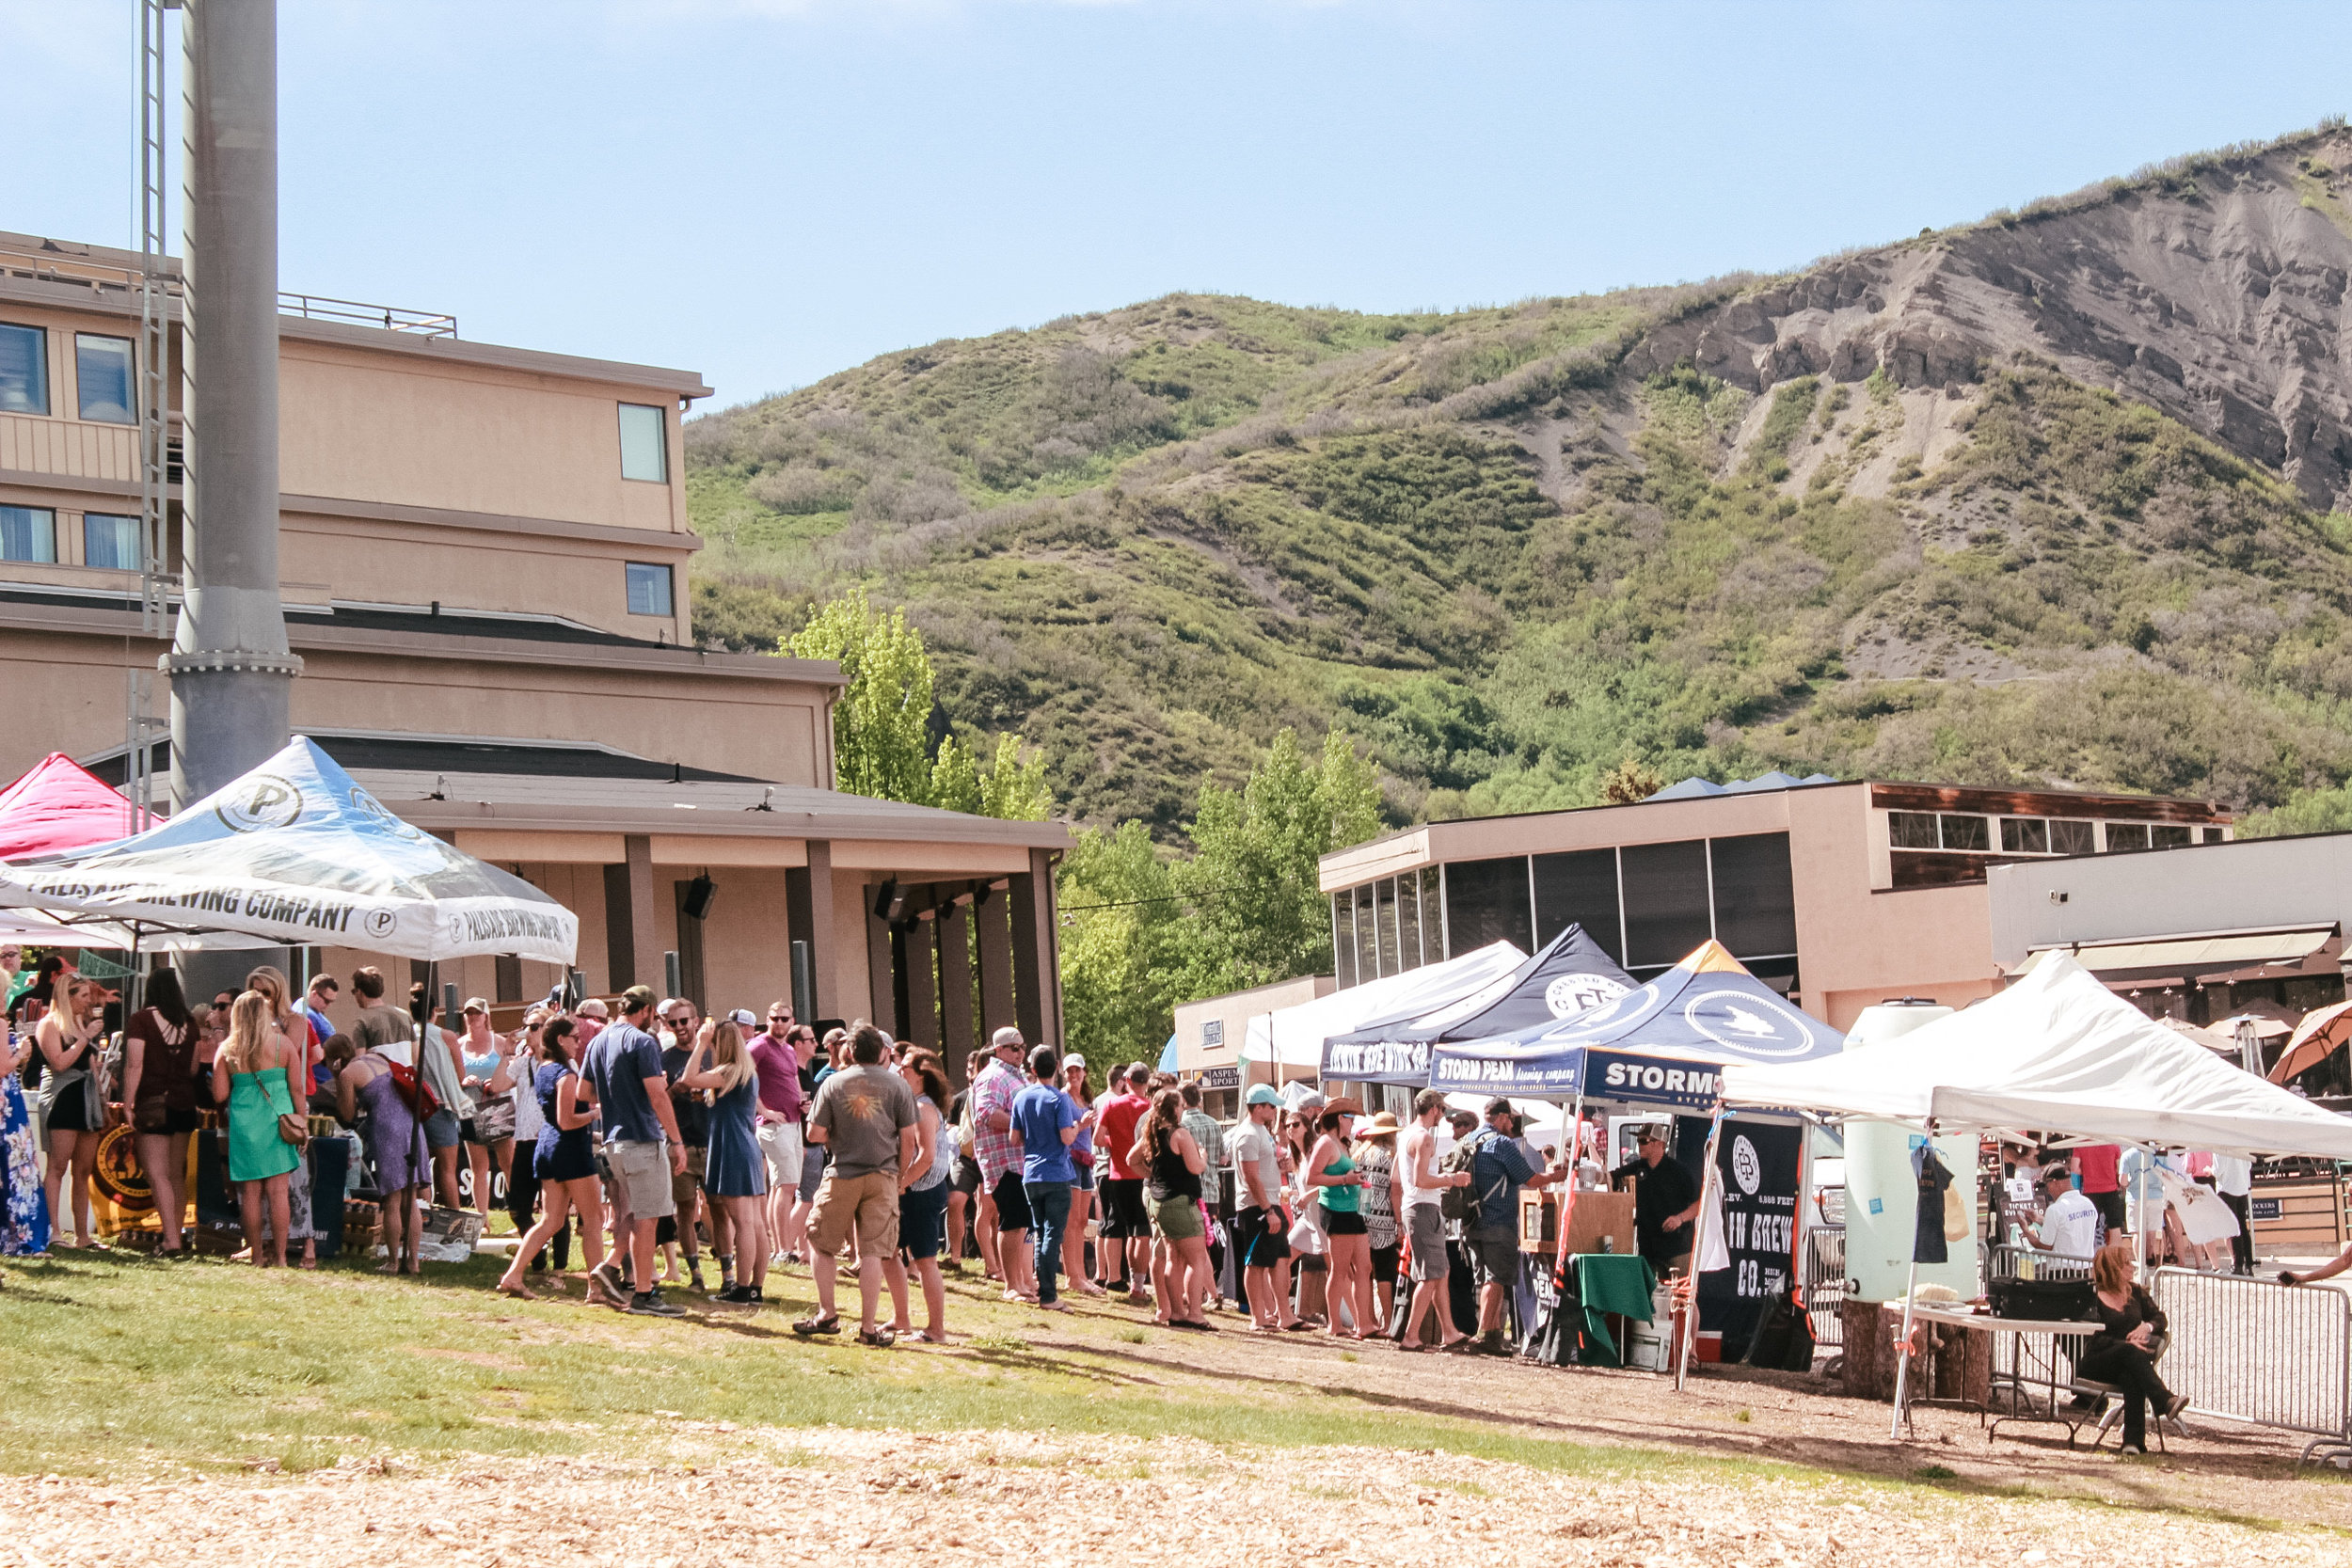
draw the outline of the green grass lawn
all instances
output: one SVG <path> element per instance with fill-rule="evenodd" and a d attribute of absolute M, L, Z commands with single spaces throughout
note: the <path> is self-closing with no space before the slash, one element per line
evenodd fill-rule
<path fill-rule="evenodd" d="M 983 1298 L 978 1286 L 951 1285 L 950 1321 L 965 1337 L 946 1350 L 870 1352 L 849 1340 L 799 1342 L 788 1328 L 809 1301 L 806 1276 L 773 1276 L 768 1309 L 667 1321 L 628 1317 L 564 1299 L 521 1304 L 492 1294 L 493 1259 L 433 1269 L 423 1282 L 387 1280 L 360 1268 L 263 1272 L 210 1260 L 165 1264 L 134 1254 L 61 1252 L 50 1260 L 11 1263 L 0 1297 L 0 1471 L 112 1475 L 157 1467 L 307 1469 L 351 1456 L 428 1462 L 475 1455 L 582 1454 L 686 1462 L 775 1439 L 777 1428 L 1053 1429 L 1273 1445 L 1370 1442 L 1517 1460 L 1556 1469 L 1656 1472 L 1661 1464 L 1723 1472 L 1773 1468 L 1740 1462 L 1567 1444 L 1387 1405 L 1360 1393 L 1184 1371 L 1136 1355 L 1139 1343 L 1168 1337 L 1119 1316 L 1056 1319 L 1050 1331 L 1081 1346 L 1033 1351 L 1041 1314 Z"/>

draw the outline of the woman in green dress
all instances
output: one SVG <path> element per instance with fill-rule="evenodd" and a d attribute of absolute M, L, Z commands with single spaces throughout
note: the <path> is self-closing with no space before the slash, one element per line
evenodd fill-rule
<path fill-rule="evenodd" d="M 279 1117 L 294 1113 L 294 1079 L 266 996 L 247 990 L 231 1005 L 229 1035 L 216 1055 L 212 1080 L 215 1100 L 227 1105 L 230 1177 L 238 1183 L 242 1221 L 253 1262 L 260 1266 L 285 1266 L 289 1224 L 289 1177 L 298 1162 L 298 1149 L 281 1137 Z M 272 1239 L 266 1254 L 262 1244 L 262 1204 L 267 1201 Z"/>

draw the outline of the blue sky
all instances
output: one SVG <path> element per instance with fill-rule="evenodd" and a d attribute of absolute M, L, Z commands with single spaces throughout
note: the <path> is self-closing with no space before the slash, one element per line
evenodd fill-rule
<path fill-rule="evenodd" d="M 1373 309 L 1460 306 L 1793 266 L 1826 252 L 1974 217 L 2176 153 L 2282 132 L 2352 107 L 2352 8 L 2338 5 L 1616 5 L 1203 0 L 281 0 L 281 281 L 289 288 L 457 313 L 466 337 L 701 370 L 726 404 L 801 385 L 888 350 L 1197 289 Z M 130 0 L 0 0 L 10 135 L 0 163 L 0 229 L 132 244 L 136 66 Z"/>

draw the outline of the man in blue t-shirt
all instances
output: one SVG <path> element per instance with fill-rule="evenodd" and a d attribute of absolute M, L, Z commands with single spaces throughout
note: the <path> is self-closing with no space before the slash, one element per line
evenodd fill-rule
<path fill-rule="evenodd" d="M 1538 1171 L 1530 1164 L 1517 1138 L 1517 1116 L 1508 1099 L 1496 1098 L 1485 1107 L 1486 1125 L 1471 1138 L 1470 1186 L 1477 1212 L 1464 1227 L 1462 1248 L 1474 1283 L 1480 1288 L 1480 1353 L 1509 1355 L 1502 1327 L 1504 1301 L 1518 1274 L 1518 1195 L 1522 1186 L 1539 1188 L 1559 1182 L 1565 1171 Z"/>
<path fill-rule="evenodd" d="M 1033 1082 L 1015 1096 L 1010 1106 L 1011 1135 L 1022 1155 L 1022 1186 L 1035 1225 L 1038 1306 L 1050 1310 L 1069 1310 L 1057 1295 L 1057 1281 L 1076 1174 L 1070 1151 L 1081 1127 L 1091 1118 L 1057 1083 L 1059 1054 L 1054 1046 L 1041 1044 L 1031 1053 L 1028 1065 Z"/>
<path fill-rule="evenodd" d="M 684 1309 L 663 1301 L 652 1279 L 658 1220 L 675 1212 L 672 1176 L 684 1172 L 687 1153 L 673 1114 L 659 1040 L 644 1027 L 651 1020 L 655 998 L 649 987 L 634 986 L 622 995 L 622 1021 L 600 1031 L 584 1053 L 581 1072 L 595 1091 L 602 1121 L 617 1243 L 627 1247 L 630 1262 L 629 1293 L 624 1294 L 618 1266 L 609 1257 L 591 1276 L 614 1303 L 634 1313 L 675 1317 Z"/>

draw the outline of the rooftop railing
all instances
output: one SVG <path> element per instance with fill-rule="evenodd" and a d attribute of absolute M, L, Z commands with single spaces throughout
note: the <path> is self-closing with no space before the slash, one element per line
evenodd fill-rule
<path fill-rule="evenodd" d="M 458 334 L 454 314 L 437 313 L 284 291 L 278 293 L 278 312 L 306 319 L 334 321 L 426 336 L 455 339 Z"/>

